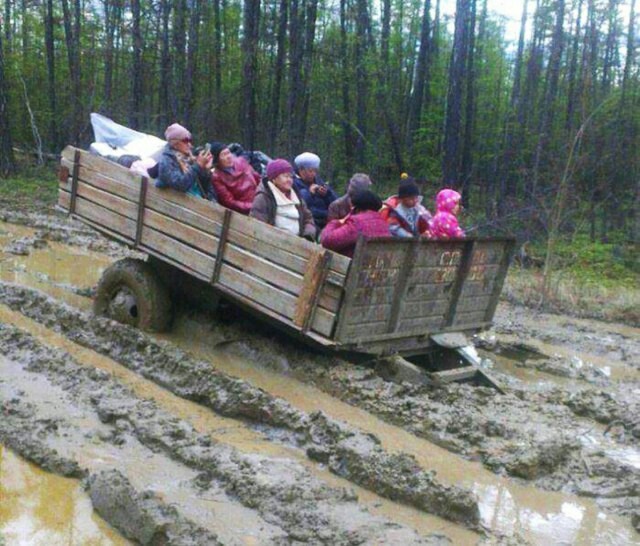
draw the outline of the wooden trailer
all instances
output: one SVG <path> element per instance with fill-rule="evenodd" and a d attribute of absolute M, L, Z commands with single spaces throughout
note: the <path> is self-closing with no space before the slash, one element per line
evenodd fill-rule
<path fill-rule="evenodd" d="M 490 327 L 514 247 L 513 239 L 471 239 L 441 242 L 424 240 L 360 239 L 352 260 L 318 245 L 213 203 L 171 190 L 156 188 L 152 182 L 109 160 L 69 146 L 62 152 L 58 205 L 70 214 L 107 236 L 143 253 L 163 271 L 159 276 L 166 279 L 167 269 L 183 276 L 199 290 L 223 296 L 292 334 L 323 348 L 377 355 L 422 355 L 434 346 L 434 341 L 449 333 L 473 334 Z"/>

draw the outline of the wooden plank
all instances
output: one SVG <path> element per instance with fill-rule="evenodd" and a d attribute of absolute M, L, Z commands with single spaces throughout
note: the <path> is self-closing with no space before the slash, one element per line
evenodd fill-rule
<path fill-rule="evenodd" d="M 129 183 L 136 188 L 139 183 L 139 175 L 135 174 L 129 169 L 112 161 L 84 150 L 81 150 L 72 146 L 67 146 L 61 153 L 62 158 L 68 161 L 73 161 L 76 152 L 79 152 L 81 164 L 88 169 L 92 170 L 105 176 L 125 183 Z"/>
<path fill-rule="evenodd" d="M 307 259 L 288 251 L 288 247 L 280 247 L 254 238 L 238 230 L 235 218 L 238 214 L 234 214 L 230 225 L 229 242 L 250 252 L 303 276 L 306 269 Z M 327 304 L 328 308 L 338 305 L 341 295 L 341 289 L 345 280 L 345 276 L 335 271 L 329 270 L 327 277 L 327 281 L 332 284 L 327 286 L 322 296 L 321 300 Z M 326 299 L 334 299 L 335 303 L 332 306 Z M 335 256 L 334 252 L 332 258 L 332 263 Z M 316 249 L 318 245 L 314 245 Z"/>
<path fill-rule="evenodd" d="M 182 243 L 150 227 L 145 229 L 142 236 L 141 245 L 149 248 L 182 264 L 208 279 L 212 274 L 215 262 L 213 258 L 188 245 Z M 135 222 L 134 229 L 133 234 L 135 234 Z"/>
<path fill-rule="evenodd" d="M 79 149 L 74 152 L 73 166 L 71 180 L 71 197 L 69 209 L 69 213 L 72 214 L 76 211 L 77 198 L 79 178 L 80 154 Z"/>
<path fill-rule="evenodd" d="M 219 284 L 247 296 L 246 297 L 291 320 L 295 311 L 295 297 L 243 272 L 238 270 L 224 263 L 220 270 Z M 335 315 L 323 309 L 318 309 L 311 328 L 327 337 L 331 334 Z"/>
<path fill-rule="evenodd" d="M 257 302 L 264 306 L 289 319 L 293 318 L 295 306 L 295 297 L 288 293 L 277 289 L 263 281 L 241 271 L 227 264 L 223 264 L 220 271 L 219 284 L 225 286 L 245 295 L 252 300 Z"/>
<path fill-rule="evenodd" d="M 219 237 L 222 229 L 222 215 L 219 215 L 217 210 L 212 206 L 208 207 L 205 211 L 199 210 L 207 214 L 202 214 L 175 202 L 168 200 L 169 192 L 150 186 L 147 193 L 147 208 L 174 219 L 212 235 Z M 221 221 L 217 221 L 220 216 Z"/>
<path fill-rule="evenodd" d="M 84 182 L 104 191 L 108 192 L 133 202 L 137 201 L 139 193 L 139 179 L 136 183 L 130 182 L 124 182 L 120 180 L 109 177 L 102 173 L 90 170 L 81 164 L 79 170 L 79 179 Z M 61 187 L 70 189 L 70 181 L 66 183 L 60 180 Z M 73 165 L 66 160 L 62 160 L 62 165 Z"/>
<path fill-rule="evenodd" d="M 484 320 L 488 322 L 492 321 L 497 307 L 501 291 L 508 271 L 509 265 L 515 249 L 516 240 L 509 240 L 503 244 L 503 253 L 500 265 L 499 270 L 494 279 L 493 289 L 492 293 L 491 300 L 487 306 L 485 313 Z"/>
<path fill-rule="evenodd" d="M 219 238 L 180 222 L 172 218 L 165 216 L 147 208 L 145 214 L 144 225 L 164 234 L 170 238 L 181 242 L 185 245 L 192 247 L 204 254 L 214 257 L 219 242 Z"/>
<path fill-rule="evenodd" d="M 151 256 L 153 256 L 164 262 L 169 264 L 178 269 L 181 270 L 190 275 L 206 282 L 208 280 L 205 276 L 191 269 L 184 264 L 176 261 L 151 248 L 144 246 L 142 243 L 140 246 L 140 250 Z"/>
<path fill-rule="evenodd" d="M 317 248 L 316 244 L 264 223 L 243 215 L 234 215 L 231 226 L 231 230 L 236 230 L 263 243 L 281 248 L 286 248 L 288 252 L 304 259 L 304 261 L 308 260 L 312 252 Z M 344 256 L 336 254 L 332 259 L 331 271 L 332 270 L 345 276 L 349 266 L 350 259 Z"/>
<path fill-rule="evenodd" d="M 135 244 L 135 248 L 139 247 L 141 240 L 145 210 L 146 197 L 149 181 L 147 177 L 142 177 L 141 181 L 139 197 L 137 205 L 136 231 Z"/>
<path fill-rule="evenodd" d="M 453 286 L 451 290 L 450 303 L 450 307 L 446 314 L 444 322 L 444 326 L 452 325 L 455 319 L 457 306 L 462 290 L 465 281 L 469 272 L 473 255 L 475 242 L 473 241 L 465 241 L 463 253 Z"/>
<path fill-rule="evenodd" d="M 222 228 L 216 252 L 216 261 L 212 275 L 210 280 L 210 284 L 216 284 L 218 280 L 223 262 L 224 259 L 229 232 L 229 227 L 232 213 L 230 210 L 226 210 L 224 216 Z"/>
<path fill-rule="evenodd" d="M 477 369 L 471 365 L 464 367 L 430 373 L 429 375 L 436 381 L 440 383 L 448 383 L 467 380 L 475 377 L 477 373 Z"/>
<path fill-rule="evenodd" d="M 351 341 L 351 334 L 347 332 L 347 327 L 350 321 L 352 312 L 351 309 L 355 298 L 356 288 L 359 284 L 358 279 L 358 272 L 366 251 L 366 239 L 359 235 L 356 245 L 353 258 L 345 281 L 345 293 L 342 305 L 339 314 L 334 340 L 343 342 L 348 340 Z"/>
<path fill-rule="evenodd" d="M 229 263 L 235 267 L 268 283 L 297 297 L 302 290 L 303 282 L 303 277 L 261 258 L 254 255 L 234 245 L 227 243 L 227 249 L 225 257 L 225 261 Z"/>
<path fill-rule="evenodd" d="M 135 222 L 132 220 L 113 211 L 109 210 L 83 198 L 78 196 L 76 204 L 76 208 L 75 215 L 82 219 L 86 219 L 94 223 L 98 226 L 102 226 L 106 229 L 122 236 L 132 242 L 135 236 Z"/>
<path fill-rule="evenodd" d="M 100 206 L 122 215 L 133 220 L 137 218 L 137 208 L 135 204 L 110 193 L 98 189 L 84 182 L 79 182 L 78 187 L 78 195 Z"/>
<path fill-rule="evenodd" d="M 121 234 L 111 231 L 103 226 L 91 221 L 84 217 L 80 218 L 76 215 L 72 216 L 85 224 L 95 229 L 110 239 L 118 241 L 124 244 L 130 244 L 132 241 Z M 60 189 L 59 191 L 58 206 L 67 211 L 70 203 L 70 192 Z"/>
<path fill-rule="evenodd" d="M 61 165 L 58 172 L 58 179 L 60 183 L 67 183 L 69 179 L 70 174 L 70 170 L 69 166 Z"/>
<path fill-rule="evenodd" d="M 273 325 L 286 331 L 300 334 L 300 329 L 293 324 L 293 322 L 277 314 L 258 303 L 251 300 L 244 295 L 221 285 L 217 285 L 216 289 L 237 303 L 250 313 L 258 316 Z M 319 345 L 330 348 L 335 348 L 336 344 L 330 339 L 315 332 L 310 331 L 302 336 L 307 341 L 311 340 Z"/>
<path fill-rule="evenodd" d="M 396 283 L 389 320 L 388 329 L 389 332 L 396 332 L 399 324 L 399 320 L 405 303 L 405 299 L 409 281 L 412 273 L 412 269 L 419 246 L 418 245 L 419 239 L 417 239 L 410 245 L 406 245 L 405 254 L 400 273 Z"/>
<path fill-rule="evenodd" d="M 321 249 L 312 254 L 308 262 L 301 289 L 296 305 L 296 309 L 293 322 L 298 326 L 301 327 L 303 332 L 307 331 L 314 317 L 319 298 L 320 292 L 327 275 L 331 260 L 331 253 L 323 249 Z"/>

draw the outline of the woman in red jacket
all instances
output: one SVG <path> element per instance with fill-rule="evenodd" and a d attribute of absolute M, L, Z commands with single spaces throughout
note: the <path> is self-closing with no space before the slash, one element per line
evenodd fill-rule
<path fill-rule="evenodd" d="M 353 256 L 357 240 L 360 235 L 371 238 L 376 237 L 390 237 L 389 226 L 379 213 L 382 203 L 379 197 L 369 190 L 356 192 L 351 199 L 353 209 L 351 213 L 341 220 L 333 220 L 329 222 L 323 231 L 320 238 L 321 243 L 324 247 L 349 257 Z"/>
<path fill-rule="evenodd" d="M 214 169 L 212 175 L 212 182 L 217 194 L 219 203 L 229 209 L 248 215 L 250 211 L 260 179 L 259 174 L 255 172 L 246 159 L 234 156 L 225 144 L 218 142 L 211 142 L 211 152 L 213 156 Z"/>

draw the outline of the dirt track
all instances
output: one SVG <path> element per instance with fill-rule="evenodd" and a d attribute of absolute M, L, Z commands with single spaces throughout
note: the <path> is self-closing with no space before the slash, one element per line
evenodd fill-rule
<path fill-rule="evenodd" d="M 538 315 L 518 307 L 500 306 L 494 330 L 477 341 L 486 365 L 509 389 L 505 396 L 488 389 L 456 385 L 435 388 L 385 382 L 372 369 L 311 352 L 262 326 L 248 325 L 242 314 L 224 321 L 200 312 L 180 312 L 171 334 L 152 337 L 122 325 L 91 317 L 89 297 L 102 269 L 126 251 L 83 227 L 56 215 L 12 211 L 0 227 L 0 329 L 0 443 L 53 472 L 82 479 L 96 511 L 128 538 L 142 543 L 201 544 L 383 543 L 396 544 L 550 544 L 637 544 L 640 540 L 640 330 L 565 317 Z M 0 511 L 0 535 L 12 542 Z"/>

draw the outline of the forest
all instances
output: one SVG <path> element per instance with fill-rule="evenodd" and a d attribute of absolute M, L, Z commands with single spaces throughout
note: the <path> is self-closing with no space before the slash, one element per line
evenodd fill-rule
<path fill-rule="evenodd" d="M 323 173 L 341 192 L 350 175 L 358 171 L 369 172 L 382 193 L 392 193 L 403 170 L 422 181 L 429 199 L 442 185 L 461 189 L 475 234 L 514 232 L 523 241 L 583 236 L 592 241 L 640 241 L 640 180 L 639 176 L 640 102 L 635 0 L 522 0 L 520 34 L 511 40 L 506 34 L 506 19 L 492 12 L 489 0 L 455 0 L 455 16 L 444 15 L 441 0 L 93 0 L 4 0 L 2 7 L 0 42 L 0 171 L 4 177 L 16 169 L 16 150 L 29 152 L 36 162 L 72 143 L 85 146 L 92 140 L 89 112 L 100 112 L 130 127 L 161 136 L 167 124 L 177 121 L 191 128 L 198 141 L 217 139 L 289 158 L 304 150 L 313 150 L 323 158 Z"/>

